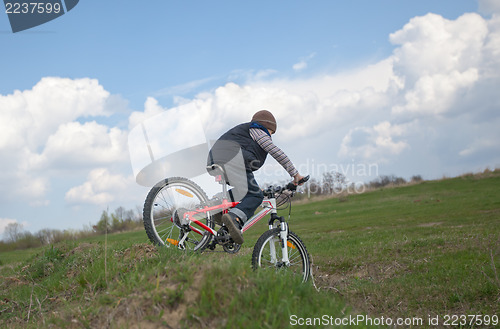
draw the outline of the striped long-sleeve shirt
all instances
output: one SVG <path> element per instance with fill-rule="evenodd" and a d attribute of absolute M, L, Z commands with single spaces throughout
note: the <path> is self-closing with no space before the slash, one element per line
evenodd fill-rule
<path fill-rule="evenodd" d="M 284 152 L 278 147 L 274 144 L 271 138 L 267 133 L 260 129 L 255 128 L 251 128 L 249 131 L 251 136 L 253 140 L 257 142 L 259 146 L 271 155 L 292 177 L 299 173 L 293 164 Z"/>

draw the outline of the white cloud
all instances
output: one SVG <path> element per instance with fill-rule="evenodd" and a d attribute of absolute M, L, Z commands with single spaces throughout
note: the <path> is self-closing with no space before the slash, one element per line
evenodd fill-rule
<path fill-rule="evenodd" d="M 189 93 L 214 80 L 216 78 L 211 77 L 192 81 L 186 83 L 174 86 L 165 88 L 153 93 L 153 95 L 158 97 L 161 96 L 167 96 L 172 95 L 176 96 L 185 94 Z"/>
<path fill-rule="evenodd" d="M 401 97 L 400 102 L 393 106 L 393 114 L 409 114 L 409 119 L 419 114 L 430 115 L 458 112 L 460 107 L 456 105 L 458 99 L 473 88 L 485 73 L 483 67 L 485 60 L 484 53 L 485 49 L 484 44 L 491 32 L 488 28 L 488 22 L 477 14 L 470 13 L 463 15 L 455 20 L 448 20 L 436 14 L 428 14 L 424 16 L 414 18 L 400 30 L 390 35 L 391 42 L 399 46 L 394 52 L 394 73 L 405 83 L 400 93 Z"/>
<path fill-rule="evenodd" d="M 390 35 L 390 41 L 394 44 L 399 46 L 394 52 L 395 73 L 404 75 L 407 87 L 411 87 L 421 76 L 431 76 L 435 74 L 443 74 L 457 71 L 462 72 L 478 65 L 482 59 L 481 52 L 488 30 L 487 23 L 479 14 L 469 13 L 461 16 L 455 20 L 449 20 L 435 14 L 429 14 L 411 19 L 402 29 Z"/>
<path fill-rule="evenodd" d="M 46 177 L 33 177 L 28 173 L 21 173 L 17 176 L 17 185 L 15 190 L 14 188 L 15 193 L 21 196 L 25 197 L 29 205 L 34 206 L 43 206 L 47 205 L 51 202 L 45 199 L 46 194 L 49 189 L 49 179 Z"/>
<path fill-rule="evenodd" d="M 498 59 L 500 56 L 500 10 L 499 13 L 491 18 L 487 23 L 489 33 L 485 39 L 485 42 L 482 57 L 483 55 L 483 75 L 486 77 L 492 77 L 490 76 L 498 77 L 498 72 L 500 69 L 500 64 Z"/>
<path fill-rule="evenodd" d="M 270 69 L 255 70 L 253 69 L 238 69 L 232 71 L 227 78 L 227 80 L 232 82 L 237 83 L 241 81 L 244 83 L 259 81 L 266 78 L 270 78 L 278 73 L 276 70 Z"/>
<path fill-rule="evenodd" d="M 423 114 L 438 115 L 449 111 L 453 111 L 453 106 L 459 93 L 466 91 L 476 83 L 479 79 L 478 70 L 474 68 L 471 68 L 463 72 L 454 71 L 447 74 L 438 74 L 424 76 L 420 77 L 415 84 L 414 88 L 407 91 L 404 96 L 405 105 L 395 105 L 392 110 L 396 114 L 400 114 L 406 112 Z"/>
<path fill-rule="evenodd" d="M 129 129 L 131 129 L 147 119 L 156 115 L 162 113 L 167 109 L 162 108 L 156 99 L 152 97 L 148 97 L 144 105 L 144 111 L 141 112 L 137 111 L 133 112 L 129 117 Z"/>
<path fill-rule="evenodd" d="M 499 14 L 500 12 L 500 2 L 497 0 L 480 0 L 478 1 L 479 5 L 479 11 L 486 14 Z"/>
<path fill-rule="evenodd" d="M 86 167 L 125 161 L 128 160 L 126 152 L 126 133 L 118 128 L 110 128 L 92 121 L 82 124 L 78 122 L 69 122 L 60 125 L 55 133 L 50 136 L 47 140 L 45 148 L 41 156 L 46 163 L 51 167 L 68 168 L 73 168 Z"/>
<path fill-rule="evenodd" d="M 116 161 L 123 161 L 126 157 L 126 134 L 117 128 L 108 128 L 93 122 L 82 124 L 76 120 L 92 117 L 107 116 L 111 114 L 106 106 L 111 106 L 116 110 L 117 100 L 94 79 L 73 79 L 49 77 L 40 80 L 32 89 L 21 91 L 17 90 L 7 95 L 0 95 L 0 160 L 2 164 L 0 191 L 2 200 L 24 196 L 29 204 L 39 206 L 49 205 L 46 195 L 50 191 L 53 178 L 51 174 L 61 169 L 73 170 L 87 166 L 93 166 Z"/>
<path fill-rule="evenodd" d="M 308 62 L 317 54 L 313 53 L 311 54 L 305 58 L 302 59 L 298 62 L 292 66 L 293 70 L 297 71 L 301 71 L 307 68 L 308 64 Z"/>
<path fill-rule="evenodd" d="M 404 134 L 405 127 L 396 125 L 392 125 L 387 120 L 372 127 L 358 127 L 351 129 L 347 135 L 343 138 L 338 155 L 342 158 L 355 158 L 364 161 L 378 162 L 383 163 L 389 161 L 390 157 L 399 155 L 403 151 L 409 147 L 408 143 L 403 140 L 397 140 L 400 136 Z"/>
<path fill-rule="evenodd" d="M 304 69 L 307 68 L 307 62 L 304 60 L 303 60 L 299 62 L 295 64 L 294 64 L 292 68 L 296 71 L 299 71 Z"/>
<path fill-rule="evenodd" d="M 463 157 L 476 156 L 482 152 L 491 152 L 491 150 L 495 150 L 495 154 L 500 154 L 500 146 L 498 140 L 492 139 L 494 138 L 489 139 L 482 137 L 481 138 L 474 140 L 465 148 L 460 151 L 459 155 Z"/>
<path fill-rule="evenodd" d="M 106 168 L 98 168 L 91 171 L 87 177 L 87 181 L 80 185 L 72 188 L 66 193 L 65 200 L 71 204 L 89 204 L 106 205 L 123 195 L 124 192 L 134 181 L 119 174 L 113 174 Z"/>
<path fill-rule="evenodd" d="M 18 221 L 14 219 L 4 218 L 0 218 L 0 236 L 3 235 L 4 232 L 6 228 L 9 224 L 13 224 L 18 223 Z"/>
<path fill-rule="evenodd" d="M 47 77 L 38 82 L 31 90 L 21 91 L 17 90 L 12 94 L 4 96 L 0 95 L 0 134 L 0 149 L 13 148 L 20 146 L 26 146 L 32 149 L 43 146 L 46 140 L 57 128 L 61 124 L 75 120 L 81 117 L 104 115 L 110 115 L 105 109 L 105 103 L 110 94 L 94 79 L 79 79 L 73 80 L 65 78 Z"/>

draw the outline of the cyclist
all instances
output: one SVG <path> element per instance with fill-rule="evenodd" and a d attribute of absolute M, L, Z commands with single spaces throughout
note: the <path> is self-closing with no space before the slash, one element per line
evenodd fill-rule
<path fill-rule="evenodd" d="M 254 177 L 253 172 L 259 169 L 264 163 L 268 153 L 279 162 L 294 180 L 295 185 L 303 178 L 285 153 L 273 143 L 271 136 L 276 132 L 277 128 L 276 120 L 272 113 L 266 110 L 262 110 L 255 113 L 250 122 L 237 125 L 222 135 L 215 143 L 209 152 L 208 161 L 209 166 L 216 164 L 224 168 L 227 183 L 233 187 L 231 193 L 234 200 L 241 200 L 239 204 L 230 210 L 228 214 L 222 215 L 222 221 L 227 227 L 231 236 L 236 243 L 240 244 L 244 242 L 241 230 L 246 220 L 251 217 L 262 202 L 264 196 Z M 238 162 L 238 154 L 243 160 Z"/>

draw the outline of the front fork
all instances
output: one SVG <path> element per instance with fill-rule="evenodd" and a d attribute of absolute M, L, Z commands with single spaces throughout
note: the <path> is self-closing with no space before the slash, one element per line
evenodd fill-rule
<path fill-rule="evenodd" d="M 269 223 L 269 230 L 274 229 L 274 222 L 279 219 L 280 225 L 280 235 L 279 240 L 282 251 L 282 258 L 280 261 L 277 257 L 276 250 L 276 246 L 275 242 L 278 242 L 277 238 L 273 237 L 270 246 L 271 262 L 276 265 L 281 264 L 286 266 L 290 265 L 288 254 L 288 245 L 287 241 L 288 233 L 288 225 L 283 217 L 279 217 L 275 214 L 272 214 Z"/>

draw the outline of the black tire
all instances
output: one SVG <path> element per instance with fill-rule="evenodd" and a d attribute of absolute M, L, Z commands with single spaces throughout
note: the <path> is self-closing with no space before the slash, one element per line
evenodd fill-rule
<path fill-rule="evenodd" d="M 194 210 L 207 204 L 208 199 L 206 193 L 195 183 L 185 178 L 173 177 L 159 182 L 151 189 L 146 198 L 143 210 L 143 220 L 145 229 L 148 237 L 151 242 L 156 245 L 169 247 L 177 244 L 185 223 L 181 223 L 182 214 L 188 211 Z M 185 245 L 187 249 L 198 250 L 203 249 L 210 242 L 212 235 L 208 234 L 200 235 L 190 230 Z M 198 219 L 213 229 L 214 225 L 210 215 Z"/>
<path fill-rule="evenodd" d="M 279 269 L 286 266 L 280 261 L 282 250 L 281 251 L 280 232 L 280 228 L 274 228 L 261 235 L 254 248 L 252 258 L 252 265 L 255 270 L 261 267 L 271 267 Z M 310 275 L 310 257 L 304 244 L 300 238 L 293 232 L 289 231 L 287 239 L 288 243 L 288 253 L 290 265 L 286 268 L 302 276 L 303 281 L 307 281 Z M 278 260 L 276 264 L 271 261 L 269 244 L 274 243 Z"/>

